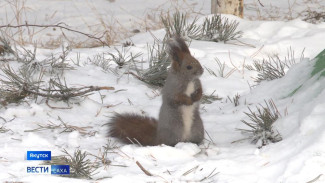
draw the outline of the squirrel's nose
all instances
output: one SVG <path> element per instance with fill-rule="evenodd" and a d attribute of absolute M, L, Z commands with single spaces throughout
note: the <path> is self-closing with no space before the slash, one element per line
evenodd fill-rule
<path fill-rule="evenodd" d="M 203 68 L 198 69 L 195 73 L 195 75 L 202 75 L 204 71 Z"/>

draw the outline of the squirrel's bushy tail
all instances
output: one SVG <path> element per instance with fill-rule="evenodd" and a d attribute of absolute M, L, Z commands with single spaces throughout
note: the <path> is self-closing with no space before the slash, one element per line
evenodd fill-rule
<path fill-rule="evenodd" d="M 157 120 L 153 118 L 139 115 L 135 114 L 130 114 L 127 113 L 123 114 L 115 114 L 112 118 L 109 124 L 110 128 L 109 132 L 109 136 L 119 138 L 122 142 L 126 143 L 131 144 L 137 144 L 139 143 L 144 146 L 151 145 L 155 145 L 155 141 L 157 130 Z"/>

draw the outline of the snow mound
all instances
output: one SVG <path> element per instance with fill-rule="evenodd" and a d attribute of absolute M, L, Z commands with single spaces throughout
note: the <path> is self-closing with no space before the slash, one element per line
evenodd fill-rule
<path fill-rule="evenodd" d="M 248 96 L 248 100 L 268 99 L 271 98 L 276 101 L 279 110 L 283 117 L 277 121 L 275 125 L 284 138 L 282 141 L 265 147 L 260 150 L 259 154 L 264 160 L 268 162 L 259 172 L 263 174 L 280 173 L 275 177 L 279 177 L 272 182 L 307 182 L 317 177 L 322 174 L 325 167 L 324 161 L 325 157 L 325 122 L 325 49 L 314 59 L 310 61 L 304 61 L 292 67 L 288 72 L 286 76 L 280 79 L 263 83 L 259 86 Z M 324 177 L 319 176 L 319 181 L 325 181 Z M 277 165 L 277 170 L 274 169 Z"/>

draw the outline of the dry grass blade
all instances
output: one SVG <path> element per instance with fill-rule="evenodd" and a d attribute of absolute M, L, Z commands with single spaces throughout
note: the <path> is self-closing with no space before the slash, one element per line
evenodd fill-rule
<path fill-rule="evenodd" d="M 42 125 L 43 124 L 38 124 L 38 128 L 31 130 L 24 130 L 24 132 L 34 132 L 41 131 L 49 129 L 54 129 L 61 128 L 61 124 L 57 125 L 53 124 L 55 123 L 50 122 L 50 124 Z"/>
<path fill-rule="evenodd" d="M 225 70 L 226 66 L 225 62 L 221 63 L 221 61 L 217 58 L 215 58 L 215 62 L 216 62 L 218 67 L 217 69 L 217 73 L 211 69 L 207 67 L 204 68 L 208 71 L 208 73 L 216 77 L 218 77 L 227 78 L 237 70 L 236 68 L 232 68 L 229 72 L 225 73 Z"/>
<path fill-rule="evenodd" d="M 201 179 L 199 182 L 202 182 L 208 179 L 210 179 L 214 177 L 216 175 L 220 173 L 218 172 L 214 173 L 216 169 L 215 167 L 212 172 L 207 176 Z"/>
<path fill-rule="evenodd" d="M 229 101 L 235 105 L 235 107 L 239 106 L 240 102 L 239 104 L 240 95 L 238 93 L 232 98 L 231 98 L 228 96 Z"/>
<path fill-rule="evenodd" d="M 305 183 L 313 183 L 317 181 L 322 175 L 323 177 L 323 174 L 318 175 L 316 178 L 315 178 Z"/>
<path fill-rule="evenodd" d="M 9 131 L 13 131 L 10 129 L 8 129 L 4 127 L 4 125 L 0 127 L 0 133 L 5 133 Z"/>
<path fill-rule="evenodd" d="M 187 171 L 182 174 L 182 176 L 185 176 L 191 173 L 196 170 L 198 170 L 196 169 L 200 166 L 198 165 L 194 167 Z"/>

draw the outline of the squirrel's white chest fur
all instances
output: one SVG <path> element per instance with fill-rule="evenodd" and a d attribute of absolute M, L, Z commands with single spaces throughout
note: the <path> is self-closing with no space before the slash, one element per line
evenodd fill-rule
<path fill-rule="evenodd" d="M 191 105 L 187 106 L 185 105 L 181 106 L 181 111 L 183 122 L 183 128 L 184 126 L 183 132 L 182 139 L 185 140 L 189 138 L 191 134 L 191 129 L 193 122 L 194 114 L 194 110 L 197 104 L 197 102 L 196 102 Z M 191 96 L 191 95 L 195 90 L 195 86 L 193 81 L 190 81 L 185 91 L 185 93 L 187 96 Z"/>

